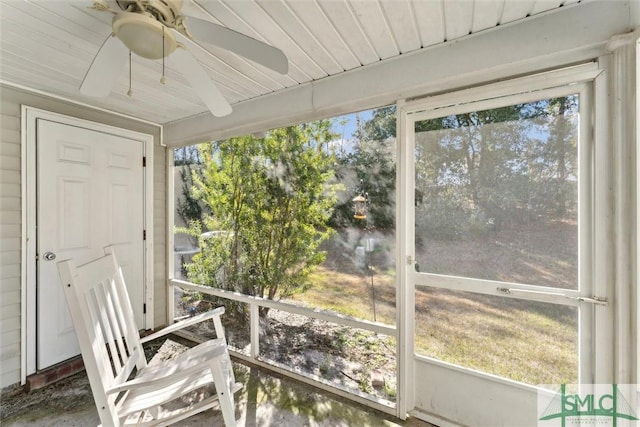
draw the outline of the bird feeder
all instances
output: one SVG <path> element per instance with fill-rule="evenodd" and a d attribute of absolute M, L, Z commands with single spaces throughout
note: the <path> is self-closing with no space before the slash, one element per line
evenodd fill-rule
<path fill-rule="evenodd" d="M 366 206 L 367 198 L 361 194 L 355 197 L 352 201 L 354 204 L 354 219 L 361 220 L 366 220 Z"/>

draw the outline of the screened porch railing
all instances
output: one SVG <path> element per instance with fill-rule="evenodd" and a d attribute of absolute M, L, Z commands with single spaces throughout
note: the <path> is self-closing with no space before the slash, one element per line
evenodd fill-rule
<path fill-rule="evenodd" d="M 242 352 L 230 346 L 230 353 L 239 359 L 293 378 L 322 389 L 353 400 L 392 415 L 396 415 L 396 404 L 356 390 L 338 386 L 312 374 L 272 361 L 259 357 L 260 348 L 259 337 L 260 330 L 259 315 L 259 308 L 264 307 L 321 320 L 344 326 L 356 328 L 397 338 L 396 327 L 380 323 L 357 319 L 327 311 L 299 306 L 289 303 L 281 302 L 219 289 L 177 279 L 169 279 L 169 295 L 173 296 L 174 287 L 177 286 L 184 290 L 189 290 L 247 304 L 249 308 L 250 339 L 249 354 Z M 170 303 L 171 313 L 173 318 L 173 303 Z M 194 338 L 191 334 L 188 338 Z"/>

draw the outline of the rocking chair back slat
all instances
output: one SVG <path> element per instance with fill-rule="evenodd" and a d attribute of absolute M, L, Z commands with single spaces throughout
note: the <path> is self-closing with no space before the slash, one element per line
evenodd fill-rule
<path fill-rule="evenodd" d="M 96 327 L 91 330 L 87 329 L 86 334 L 92 341 L 92 349 L 98 361 L 98 365 L 100 369 L 98 373 L 105 381 L 110 382 L 109 378 L 113 375 L 113 371 L 111 365 L 109 353 L 107 348 L 104 344 L 106 341 L 103 330 L 101 327 Z M 95 289 L 88 289 L 84 296 L 88 318 L 92 319 L 92 323 L 95 325 L 99 325 L 100 321 L 99 322 L 100 311 L 96 303 Z M 87 373 L 91 369 L 87 367 Z M 84 311 L 82 308 L 78 311 Z"/>
<path fill-rule="evenodd" d="M 88 289 L 84 296 L 87 311 L 92 324 L 97 325 L 91 330 L 87 330 L 87 334 L 91 340 L 93 338 L 93 350 L 96 357 L 103 368 L 103 372 L 100 372 L 100 376 L 106 380 L 104 381 L 112 382 L 108 379 L 113 375 L 113 369 L 111 363 L 111 359 L 108 348 L 105 344 L 107 341 L 104 330 L 100 325 L 100 311 L 96 296 L 96 289 Z"/>
<path fill-rule="evenodd" d="M 108 287 L 104 288 L 106 304 L 105 308 L 108 320 L 115 339 L 114 348 L 119 357 L 114 359 L 118 360 L 117 373 L 121 370 L 122 366 L 129 356 L 125 342 L 126 339 L 123 334 L 121 326 L 121 319 L 119 319 L 116 313 L 114 305 L 119 303 L 115 290 Z"/>
<path fill-rule="evenodd" d="M 139 330 L 135 322 L 134 312 L 129 298 L 122 270 L 118 264 L 115 256 L 111 256 L 111 260 L 112 268 L 116 270 L 115 278 L 116 282 L 115 291 L 113 295 L 114 301 L 118 301 L 115 305 L 117 311 L 117 315 L 123 329 L 123 335 L 129 347 L 129 351 L 133 351 L 133 348 L 129 346 L 130 344 L 135 344 L 137 348 L 140 348 Z M 109 255 L 113 255 L 113 247 L 109 247 L 104 250 Z M 142 366 L 137 366 L 141 370 L 146 364 Z"/>
<path fill-rule="evenodd" d="M 79 280 L 84 283 L 89 283 L 94 280 L 92 308 L 96 316 L 94 320 L 97 331 L 101 331 L 103 347 L 107 349 L 108 359 L 102 363 L 108 362 L 113 374 L 105 380 L 109 387 L 121 377 L 128 377 L 136 366 L 139 370 L 147 365 L 143 354 L 135 349 L 141 349 L 138 330 L 133 320 L 133 311 L 127 293 L 120 266 L 114 264 L 114 257 L 108 255 L 97 261 L 97 265 L 88 270 L 78 269 Z M 96 275 L 96 270 L 101 270 L 105 268 L 101 275 Z M 129 363 L 130 358 L 135 358 L 135 362 Z M 115 307 L 119 307 L 117 313 Z"/>
<path fill-rule="evenodd" d="M 99 324 L 104 336 L 106 347 L 108 351 L 111 365 L 113 370 L 114 376 L 118 374 L 122 366 L 121 356 L 118 351 L 115 340 L 114 327 L 108 315 L 108 307 L 109 303 L 107 295 L 108 291 L 107 290 L 108 284 L 103 282 L 102 286 L 96 287 L 95 293 L 97 302 L 96 307 L 99 314 Z"/>

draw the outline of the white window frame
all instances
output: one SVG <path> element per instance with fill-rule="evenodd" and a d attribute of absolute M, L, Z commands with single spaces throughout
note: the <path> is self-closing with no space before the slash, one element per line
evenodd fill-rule
<path fill-rule="evenodd" d="M 399 347 L 398 395 L 404 397 L 398 401 L 398 413 L 411 412 L 415 405 L 415 357 L 414 339 L 415 331 L 415 285 L 425 285 L 425 278 L 453 289 L 504 296 L 496 290 L 500 282 L 422 273 L 415 272 L 414 199 L 413 134 L 415 121 L 474 111 L 478 111 L 511 104 L 576 93 L 580 95 L 580 117 L 595 117 L 596 128 L 604 129 L 603 105 L 607 97 L 602 95 L 606 79 L 601 67 L 596 61 L 584 64 L 435 96 L 401 101 L 397 102 L 398 122 L 398 174 L 397 179 L 399 194 L 397 219 L 398 223 L 398 270 L 400 285 L 398 289 L 398 315 Z M 611 285 L 595 282 L 596 277 L 606 268 L 594 253 L 592 243 L 597 236 L 592 229 L 606 229 L 606 217 L 600 212 L 598 224 L 593 219 L 593 209 L 607 209 L 607 204 L 602 187 L 607 185 L 601 178 L 610 172 L 611 163 L 595 167 L 593 158 L 605 150 L 605 139 L 593 131 L 594 121 L 581 119 L 579 133 L 589 139 L 587 147 L 581 147 L 580 166 L 583 181 L 590 185 L 581 185 L 579 190 L 581 227 L 580 251 L 582 261 L 579 267 L 580 281 L 593 283 L 592 293 L 586 295 L 587 289 L 565 292 L 570 297 L 610 295 Z M 594 371 L 604 363 L 610 362 L 609 351 L 605 350 L 595 357 L 588 357 L 593 341 L 590 334 L 582 334 L 581 382 L 595 381 Z M 607 323 L 612 320 L 611 309 L 598 318 L 607 326 L 593 329 L 596 336 L 596 349 L 600 348 L 601 336 L 612 335 Z M 522 284 L 509 284 L 510 288 L 539 291 L 544 287 Z M 591 310 L 581 310 L 581 322 L 592 322 Z M 528 299 L 546 301 L 549 297 L 542 294 L 531 294 Z M 578 305 L 577 301 L 567 299 L 567 305 Z M 558 292 L 557 288 L 547 288 L 543 291 Z M 599 90 L 600 97 L 594 97 Z"/>

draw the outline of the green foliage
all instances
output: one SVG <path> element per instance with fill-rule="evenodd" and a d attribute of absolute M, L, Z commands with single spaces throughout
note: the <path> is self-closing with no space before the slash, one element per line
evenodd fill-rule
<path fill-rule="evenodd" d="M 202 160 L 200 157 L 200 153 L 197 145 L 192 145 L 188 146 L 180 147 L 174 150 L 174 166 L 188 165 L 192 165 L 201 164 Z"/>
<path fill-rule="evenodd" d="M 198 169 L 193 167 L 190 163 L 185 163 L 179 171 L 182 185 L 181 186 L 181 193 L 182 197 L 177 200 L 176 211 L 184 223 L 184 224 L 188 224 L 193 221 L 201 221 L 203 217 L 203 207 L 196 198 L 194 198 L 191 191 L 193 186 L 193 173 L 198 174 Z"/>
<path fill-rule="evenodd" d="M 577 112 L 577 98 L 565 97 L 431 119 L 416 123 L 416 204 L 419 208 L 415 219 L 424 237 L 440 239 L 455 239 L 466 235 L 495 231 L 537 221 L 572 218 L 577 207 L 577 175 L 576 154 L 577 134 L 574 119 Z"/>
<path fill-rule="evenodd" d="M 245 136 L 203 145 L 200 150 L 204 165 L 201 176 L 194 175 L 194 196 L 205 203 L 212 213 L 204 216 L 203 224 L 192 222 L 190 233 L 199 236 L 201 251 L 187 267 L 189 279 L 198 283 L 271 299 L 282 298 L 304 290 L 308 285 L 308 276 L 326 257 L 319 249 L 319 244 L 331 235 L 332 229 L 327 226 L 339 188 L 333 181 L 334 156 L 326 151 L 326 143 L 334 138 L 328 121 L 319 121 L 309 124 L 273 130 L 263 139 Z M 216 231 L 201 236 L 203 228 Z"/>
<path fill-rule="evenodd" d="M 470 208 L 450 189 L 445 188 L 439 193 L 430 194 L 429 201 L 422 208 L 416 211 L 416 228 L 421 232 L 415 237 L 418 239 L 425 235 L 438 240 L 452 240 L 460 238 L 478 229 L 477 225 L 478 219 L 474 220 L 475 216 L 480 216 L 478 212 L 474 216 L 474 211 Z M 420 239 L 416 243 L 421 243 Z"/>
<path fill-rule="evenodd" d="M 193 183 L 193 176 L 198 174 L 202 164 L 202 160 L 197 146 L 186 146 L 175 149 L 174 154 L 174 164 L 179 171 L 181 186 L 181 197 L 177 199 L 176 210 L 178 216 L 182 219 L 183 223 L 187 225 L 194 221 L 202 222 L 206 207 L 194 197 L 192 193 Z"/>
<path fill-rule="evenodd" d="M 575 119 L 578 108 L 578 97 L 569 96 L 419 121 L 415 125 L 416 139 L 415 157 L 416 177 L 416 221 L 422 237 L 452 239 L 494 231 L 536 221 L 573 218 L 577 207 L 577 136 Z M 369 196 L 368 210 L 369 225 L 382 229 L 394 227 L 396 111 L 394 105 L 375 110 L 370 120 L 358 124 L 354 150 L 339 157 L 338 177 L 351 185 L 349 197 L 342 197 L 331 223 L 339 227 L 351 222 L 353 211 L 351 199 L 358 192 L 361 179 Z"/>
<path fill-rule="evenodd" d="M 395 225 L 395 156 L 396 148 L 395 139 L 396 129 L 395 106 L 389 106 L 374 110 L 372 118 L 365 122 L 358 121 L 355 134 L 356 143 L 352 152 L 341 155 L 338 159 L 338 168 L 337 175 L 341 181 L 350 183 L 348 190 L 337 206 L 331 221 L 332 225 L 343 228 L 353 222 L 353 207 L 352 198 L 362 191 L 366 192 L 368 197 L 367 208 L 367 225 L 379 229 L 393 229 Z"/>
<path fill-rule="evenodd" d="M 374 111 L 371 119 L 360 126 L 357 132 L 358 137 L 362 140 L 377 141 L 387 141 L 387 140 L 396 138 L 396 108 L 394 104 L 390 106 L 382 107 L 375 110 Z"/>

